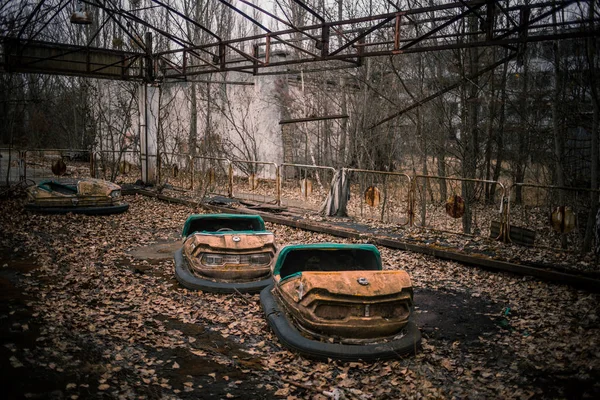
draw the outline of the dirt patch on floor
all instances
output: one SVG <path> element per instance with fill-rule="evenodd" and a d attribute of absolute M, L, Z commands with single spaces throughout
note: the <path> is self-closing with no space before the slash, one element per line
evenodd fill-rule
<path fill-rule="evenodd" d="M 425 338 L 435 339 L 452 342 L 458 341 L 462 343 L 470 345 L 474 342 L 478 342 L 481 336 L 490 336 L 498 332 L 499 326 L 493 317 L 502 315 L 502 306 L 481 298 L 464 293 L 448 290 L 416 289 L 414 294 L 415 314 L 415 320 Z"/>
<path fill-rule="evenodd" d="M 173 254 L 183 246 L 180 240 L 176 241 L 163 241 L 147 246 L 135 248 L 127 253 L 136 259 L 152 261 L 157 260 L 173 259 Z"/>

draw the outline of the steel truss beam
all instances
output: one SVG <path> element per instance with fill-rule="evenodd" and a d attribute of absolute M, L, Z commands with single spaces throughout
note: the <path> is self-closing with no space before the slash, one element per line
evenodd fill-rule
<path fill-rule="evenodd" d="M 284 66 L 325 61 L 349 61 L 359 66 L 362 58 L 422 52 L 497 46 L 516 48 L 526 42 L 532 42 L 594 36 L 600 35 L 598 31 L 591 31 L 586 27 L 591 21 L 581 20 L 565 23 L 557 33 L 547 27 L 549 16 L 578 1 L 572 0 L 545 2 L 523 6 L 497 7 L 502 2 L 493 0 L 460 1 L 456 2 L 334 22 L 325 22 L 301 27 L 293 26 L 288 29 L 256 35 L 156 53 L 157 57 L 177 66 L 174 70 L 164 70 L 163 78 L 180 78 L 214 72 L 213 66 L 200 63 L 185 66 L 181 61 L 190 50 L 215 51 L 224 45 L 229 51 L 219 52 L 219 71 L 238 71 L 256 74 L 258 68 Z M 480 20 L 480 31 L 464 33 L 460 28 L 471 15 Z M 242 50 L 251 42 L 257 42 L 262 57 L 259 61 L 256 53 L 250 54 Z M 339 32 L 340 41 L 329 41 L 329 31 Z M 300 40 L 282 39 L 298 32 L 305 36 Z M 271 56 L 276 51 L 287 55 L 285 59 L 273 60 Z M 500 15 L 507 20 L 508 25 L 501 26 L 496 22 Z M 518 20 L 521 15 L 532 15 L 531 19 L 524 21 Z M 319 36 L 326 41 L 313 44 L 313 40 Z M 475 36 L 474 40 L 464 41 L 465 36 Z M 376 40 L 380 38 L 391 38 L 388 40 Z M 337 63 L 331 68 L 340 68 Z"/>
<path fill-rule="evenodd" d="M 558 24 L 552 21 L 553 15 L 576 3 L 583 4 L 593 0 L 551 0 L 525 5 L 507 0 L 459 0 L 455 2 L 402 10 L 389 1 L 395 12 L 329 22 L 305 1 L 293 0 L 319 23 L 305 26 L 296 26 L 246 0 L 239 2 L 285 25 L 287 29 L 274 31 L 236 6 L 236 1 L 219 0 L 221 6 L 228 8 L 264 31 L 260 34 L 225 40 L 210 29 L 176 8 L 177 3 L 153 0 L 152 12 L 162 12 L 189 23 L 207 34 L 200 43 L 198 38 L 189 38 L 175 32 L 168 32 L 145 17 L 124 9 L 114 0 L 81 0 L 86 4 L 103 10 L 112 22 L 144 51 L 148 71 L 142 78 L 137 74 L 125 74 L 123 79 L 166 80 L 184 80 L 189 77 L 217 72 L 236 71 L 259 75 L 261 69 L 327 61 L 325 68 L 336 69 L 361 65 L 362 58 L 423 52 L 494 46 L 501 46 L 522 52 L 528 42 L 600 36 L 597 22 L 583 19 L 570 21 L 560 20 Z M 43 14 L 50 0 L 39 2 L 25 18 L 25 23 L 6 38 L 23 50 L 35 37 L 18 37 L 35 29 L 26 29 L 37 20 L 34 16 Z M 144 27 L 154 34 L 154 44 L 161 36 L 171 44 L 172 50 L 157 52 L 147 48 L 140 36 L 133 31 L 132 23 Z M 467 18 L 478 18 L 480 27 L 476 32 L 466 32 Z M 7 66 L 9 56 L 14 61 L 15 54 L 4 54 L 2 65 Z M 12 71 L 19 71 L 19 63 L 11 62 Z M 131 56 L 131 52 L 122 51 L 123 60 Z M 57 50 L 64 49 L 64 44 L 56 43 Z M 276 68 L 264 71 L 269 74 L 282 68 Z M 45 64 L 41 59 L 34 62 L 40 66 Z M 330 40 L 331 31 L 337 40 Z M 87 46 L 83 46 L 79 51 L 84 52 Z M 36 72 L 44 72 L 41 66 Z M 273 58 L 275 54 L 285 57 Z M 69 44 L 70 52 L 75 48 Z M 78 67 L 70 70 L 80 71 Z"/>

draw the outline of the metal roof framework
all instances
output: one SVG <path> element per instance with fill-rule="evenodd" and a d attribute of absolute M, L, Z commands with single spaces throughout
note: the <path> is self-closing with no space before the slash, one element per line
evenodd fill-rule
<path fill-rule="evenodd" d="M 213 0 L 220 12 L 229 12 L 229 23 L 235 17 L 251 26 L 253 34 L 242 33 L 232 39 L 229 28 L 226 39 L 217 23 L 203 24 L 197 13 L 186 12 L 186 0 L 129 0 L 129 9 L 124 2 L 128 0 L 78 0 L 78 18 L 87 16 L 82 14 L 84 6 L 102 18 L 88 30 L 85 43 L 72 43 L 78 35 L 59 36 L 52 41 L 38 39 L 56 38 L 52 34 L 58 27 L 71 26 L 68 16 L 77 9 L 73 0 L 9 0 L 0 6 L 0 71 L 68 75 L 152 83 L 195 80 L 201 75 L 233 71 L 255 75 L 288 74 L 292 65 L 300 66 L 306 72 L 360 67 L 364 58 L 464 49 L 501 47 L 507 50 L 501 60 L 489 60 L 488 65 L 480 65 L 475 72 L 373 124 L 371 130 L 423 104 L 514 59 L 522 60 L 528 43 L 600 36 L 600 7 L 590 8 L 595 0 L 541 0 L 535 3 L 525 0 L 440 0 L 425 7 L 403 7 L 389 0 L 379 2 L 387 7 L 387 12 L 340 20 L 336 20 L 303 0 L 271 0 L 284 17 L 259 6 L 260 0 Z M 285 2 L 306 13 L 308 24 L 295 24 Z M 325 119 L 329 117 L 311 117 L 283 122 L 292 123 Z M 105 38 L 103 47 L 95 46 L 101 36 Z M 11 14 L 11 6 L 18 12 L 7 19 L 4 14 Z M 106 36 L 112 39 L 112 48 L 106 45 Z M 28 7 L 14 8 L 20 3 L 27 3 Z M 127 37 L 129 50 L 122 49 Z M 165 20 L 173 21 L 170 30 Z M 187 23 L 187 31 L 182 28 Z"/>
<path fill-rule="evenodd" d="M 592 0 L 556 0 L 524 3 L 519 0 L 446 0 L 424 7 L 402 7 L 390 1 L 381 1 L 390 12 L 334 21 L 326 12 L 311 5 L 317 1 L 288 0 L 287 6 L 293 5 L 307 14 L 306 24 L 293 24 L 284 0 L 273 0 L 279 12 L 271 11 L 248 0 L 218 0 L 214 3 L 221 12 L 228 11 L 231 19 L 243 20 L 252 27 L 253 33 L 224 38 L 221 29 L 213 23 L 204 24 L 185 10 L 185 0 L 81 0 L 78 5 L 92 11 L 103 20 L 95 22 L 92 32 L 88 28 L 87 43 L 76 43 L 62 35 L 51 34 L 62 24 L 69 25 L 68 17 L 78 2 L 70 0 L 9 0 L 0 6 L 0 36 L 3 54 L 0 67 L 9 72 L 32 72 L 151 82 L 170 80 L 186 80 L 193 76 L 219 72 L 236 71 L 257 75 L 274 73 L 272 66 L 285 71 L 290 65 L 324 63 L 324 69 L 354 68 L 361 65 L 363 58 L 479 47 L 501 46 L 517 57 L 529 42 L 600 36 L 598 16 L 565 17 L 573 7 L 584 11 Z M 100 36 L 112 36 L 112 45 L 94 46 Z M 189 23 L 193 31 L 192 36 L 181 27 Z M 474 18 L 478 19 L 477 30 L 469 22 Z M 171 21 L 171 29 L 165 28 L 165 21 Z M 130 50 L 122 50 L 124 42 Z"/>

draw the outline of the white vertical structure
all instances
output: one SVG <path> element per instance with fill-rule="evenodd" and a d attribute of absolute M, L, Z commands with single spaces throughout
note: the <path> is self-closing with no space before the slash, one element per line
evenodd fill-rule
<path fill-rule="evenodd" d="M 157 141 L 159 110 L 159 100 L 160 88 L 157 86 L 146 84 L 139 85 L 139 117 L 141 157 L 142 177 L 142 181 L 146 184 L 157 184 Z"/>

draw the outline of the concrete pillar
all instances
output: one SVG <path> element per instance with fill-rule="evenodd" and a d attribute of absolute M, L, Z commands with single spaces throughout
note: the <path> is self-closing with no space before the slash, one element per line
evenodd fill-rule
<path fill-rule="evenodd" d="M 142 181 L 146 184 L 157 184 L 157 141 L 158 127 L 159 105 L 159 93 L 160 89 L 158 86 L 149 84 L 141 84 L 139 87 L 139 117 L 141 157 Z"/>

